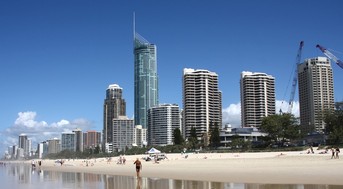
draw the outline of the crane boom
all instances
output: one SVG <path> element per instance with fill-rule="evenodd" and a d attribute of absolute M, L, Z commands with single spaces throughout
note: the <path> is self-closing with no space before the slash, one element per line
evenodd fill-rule
<path fill-rule="evenodd" d="M 294 75 L 292 85 L 291 93 L 289 101 L 288 112 L 289 113 L 291 113 L 293 108 L 295 92 L 297 84 L 298 76 L 298 70 L 297 68 L 301 61 L 302 49 L 304 45 L 304 41 L 301 41 L 299 47 L 296 58 L 296 62 Z"/>
<path fill-rule="evenodd" d="M 332 60 L 339 66 L 343 69 L 343 62 L 340 60 L 334 55 L 332 53 L 322 46 L 318 44 L 315 46 L 320 49 L 326 56 Z"/>

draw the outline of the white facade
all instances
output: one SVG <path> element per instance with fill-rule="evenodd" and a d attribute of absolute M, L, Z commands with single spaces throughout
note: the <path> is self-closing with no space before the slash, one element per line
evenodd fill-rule
<path fill-rule="evenodd" d="M 274 115 L 276 110 L 275 107 L 275 79 L 273 76 L 262 73 L 244 72 L 241 73 L 240 85 L 241 103 L 241 117 L 242 127 L 254 127 L 259 128 L 262 122 L 262 118 L 270 115 Z"/>
<path fill-rule="evenodd" d="M 143 147 L 147 145 L 147 129 L 145 129 L 140 125 L 136 125 L 133 133 L 133 144 L 131 145 L 139 147 Z"/>
<path fill-rule="evenodd" d="M 302 128 L 304 132 L 310 132 L 314 131 L 321 132 L 325 129 L 325 124 L 323 120 L 324 115 L 326 111 L 330 110 L 334 110 L 334 99 L 333 78 L 333 74 L 331 64 L 329 59 L 325 57 L 317 57 L 305 60 L 302 64 L 298 65 L 298 72 L 299 92 L 300 114 L 300 123 Z"/>
<path fill-rule="evenodd" d="M 216 73 L 201 69 L 197 70 L 186 68 L 185 67 L 183 75 L 183 126 L 185 127 L 183 135 L 187 138 L 190 136 L 190 130 L 195 127 L 198 138 L 207 135 L 207 137 L 210 130 L 211 123 L 213 126 L 217 125 L 220 129 L 222 125 L 222 103 L 221 92 L 218 87 L 218 76 Z"/>
<path fill-rule="evenodd" d="M 118 151 L 116 152 L 125 151 L 126 148 L 131 148 L 132 146 L 133 138 L 134 124 L 134 120 L 132 119 L 130 119 L 126 116 L 119 116 L 119 118 L 115 119 L 113 119 L 113 151 Z"/>
<path fill-rule="evenodd" d="M 156 145 L 163 146 L 168 145 L 172 145 L 173 143 L 173 132 L 176 128 L 180 128 L 180 113 L 179 106 L 175 104 L 161 104 L 161 105 L 153 107 L 148 110 L 148 145 L 152 146 Z"/>

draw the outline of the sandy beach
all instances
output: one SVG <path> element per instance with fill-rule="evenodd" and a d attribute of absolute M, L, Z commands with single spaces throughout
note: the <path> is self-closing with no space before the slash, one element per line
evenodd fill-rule
<path fill-rule="evenodd" d="M 246 153 L 210 153 L 188 154 L 186 159 L 184 154 L 167 154 L 168 159 L 156 163 L 153 161 L 147 161 L 142 160 L 143 168 L 141 174 L 142 177 L 156 178 L 165 178 L 183 180 L 214 181 L 236 183 L 254 183 L 277 184 L 320 184 L 343 185 L 343 159 L 331 159 L 331 154 L 330 150 L 327 154 L 320 154 L 321 151 L 315 150 L 313 154 L 307 154 L 307 151 Z M 135 176 L 135 165 L 132 163 L 138 158 L 147 157 L 146 153 L 141 155 L 124 156 L 126 160 L 126 164 L 117 164 L 119 157 L 112 157 L 110 162 L 105 158 L 101 158 L 85 160 L 81 159 L 70 160 L 66 160 L 62 166 L 53 160 L 42 160 L 42 165 L 39 169 L 46 170 L 72 172 L 84 172 L 100 174 Z"/>

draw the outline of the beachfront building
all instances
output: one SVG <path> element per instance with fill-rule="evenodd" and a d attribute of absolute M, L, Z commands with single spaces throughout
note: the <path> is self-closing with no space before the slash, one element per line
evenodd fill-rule
<path fill-rule="evenodd" d="M 199 141 L 202 137 L 202 139 L 207 140 L 211 127 L 217 126 L 217 127 L 221 128 L 222 124 L 222 103 L 221 92 L 218 87 L 218 76 L 216 73 L 201 69 L 197 70 L 185 68 L 183 72 L 183 125 L 184 129 L 180 130 L 185 132 L 183 134 L 187 139 L 190 135 L 192 128 L 195 128 Z"/>
<path fill-rule="evenodd" d="M 145 130 L 147 127 L 147 112 L 150 108 L 155 106 L 159 104 L 158 97 L 158 85 L 157 64 L 156 45 L 149 42 L 140 35 L 134 31 L 134 119 L 135 125 L 141 125 Z"/>
<path fill-rule="evenodd" d="M 147 146 L 147 129 L 145 129 L 140 125 L 136 125 L 134 129 L 133 136 L 133 144 L 132 144 L 133 146 L 142 147 Z"/>
<path fill-rule="evenodd" d="M 47 140 L 48 146 L 48 154 L 50 154 L 59 153 L 61 150 L 61 140 L 57 138 L 55 138 Z"/>
<path fill-rule="evenodd" d="M 29 157 L 31 149 L 31 141 L 26 134 L 22 134 L 20 135 L 19 136 L 19 140 L 18 145 L 19 143 L 18 148 L 24 149 L 23 150 L 23 157 Z"/>
<path fill-rule="evenodd" d="M 18 145 L 13 145 L 12 153 L 11 157 L 12 159 L 16 159 L 17 157 Z"/>
<path fill-rule="evenodd" d="M 148 111 L 148 145 L 151 146 L 161 146 L 172 145 L 173 143 L 173 131 L 177 128 L 181 129 L 180 128 L 180 113 L 179 106 L 175 104 L 163 104 L 153 107 L 151 107 Z"/>
<path fill-rule="evenodd" d="M 115 152 L 125 152 L 125 150 L 131 148 L 132 146 L 133 141 L 134 121 L 133 119 L 130 119 L 126 116 L 119 116 L 118 118 L 114 119 L 113 120 L 113 136 L 112 151 Z"/>
<path fill-rule="evenodd" d="M 275 79 L 273 76 L 262 73 L 257 73 L 243 71 L 241 74 L 240 83 L 241 107 L 241 121 L 242 127 L 251 127 L 260 128 L 263 118 L 275 114 Z"/>
<path fill-rule="evenodd" d="M 106 91 L 106 97 L 104 101 L 103 120 L 103 146 L 104 148 L 106 143 L 113 143 L 113 119 L 117 119 L 120 116 L 126 116 L 126 104 L 125 99 L 122 98 L 123 89 L 118 85 L 116 84 L 113 84 L 109 85 Z"/>
<path fill-rule="evenodd" d="M 232 128 L 228 126 L 225 126 L 224 128 L 220 130 L 220 146 L 223 147 L 232 147 L 232 141 L 235 140 L 240 139 L 245 142 L 250 141 L 252 145 L 253 144 L 257 144 L 261 142 L 262 142 L 262 137 L 267 136 L 267 133 L 263 133 L 258 130 L 258 129 L 253 127 L 237 128 Z M 235 148 L 238 147 L 239 149 L 239 146 L 235 146 Z"/>
<path fill-rule="evenodd" d="M 84 133 L 83 134 L 84 149 L 95 149 L 95 147 L 99 146 L 100 148 L 101 144 L 101 132 L 99 132 L 92 130 L 93 131 L 88 131 Z"/>
<path fill-rule="evenodd" d="M 83 152 L 83 133 L 81 129 L 79 128 L 75 129 L 71 132 L 75 133 L 75 139 L 76 145 L 75 150 L 78 152 Z"/>
<path fill-rule="evenodd" d="M 76 151 L 76 138 L 75 133 L 71 132 L 63 132 L 61 136 L 61 151 L 65 150 Z"/>
<path fill-rule="evenodd" d="M 325 128 L 325 123 L 323 119 L 326 111 L 333 111 L 335 107 L 334 102 L 333 74 L 331 64 L 329 59 L 325 57 L 316 57 L 305 60 L 302 64 L 298 65 L 299 98 L 300 110 L 300 123 L 303 133 L 315 132 L 313 131 L 322 133 Z"/>

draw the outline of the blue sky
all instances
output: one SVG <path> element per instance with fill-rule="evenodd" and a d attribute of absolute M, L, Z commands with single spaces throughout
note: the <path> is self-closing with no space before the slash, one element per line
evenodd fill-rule
<path fill-rule="evenodd" d="M 234 126 L 240 126 L 240 101 L 239 80 L 241 71 L 263 72 L 274 76 L 276 80 L 276 97 L 279 103 L 289 99 L 292 76 L 299 42 L 304 39 L 303 59 L 324 55 L 314 45 L 320 44 L 329 49 L 339 58 L 343 58 L 343 39 L 342 14 L 343 1 L 337 0 L 322 1 L 318 0 L 264 0 L 258 1 L 236 0 L 198 1 L 194 0 L 184 1 L 135 0 L 125 1 L 58 0 L 10 1 L 0 1 L 0 141 L 0 151 L 4 151 L 5 147 L 17 142 L 19 134 L 25 133 L 36 142 L 58 136 L 60 131 L 67 131 L 76 127 L 101 131 L 102 125 L 103 103 L 107 86 L 114 83 L 122 86 L 124 98 L 127 102 L 127 116 L 133 118 L 133 11 L 136 15 L 136 31 L 149 41 L 157 45 L 160 103 L 176 103 L 182 107 L 182 68 L 206 69 L 215 72 L 219 75 L 219 86 L 222 93 L 223 116 L 224 122 L 229 122 Z M 333 63 L 334 77 L 335 101 L 343 101 L 342 83 L 343 77 L 343 70 Z"/>

